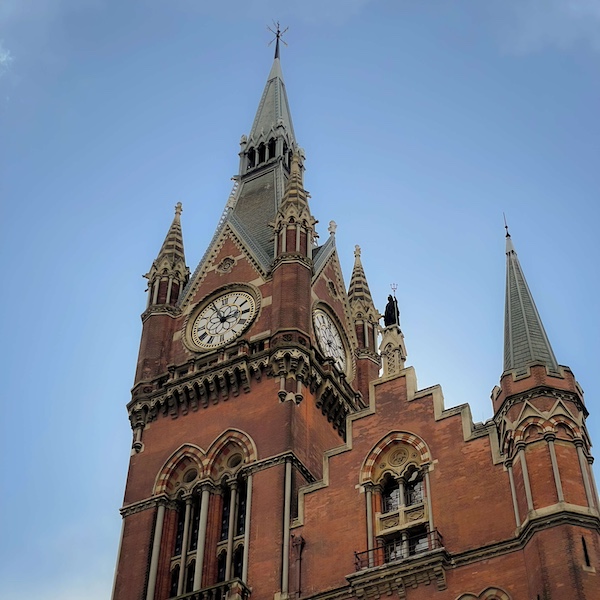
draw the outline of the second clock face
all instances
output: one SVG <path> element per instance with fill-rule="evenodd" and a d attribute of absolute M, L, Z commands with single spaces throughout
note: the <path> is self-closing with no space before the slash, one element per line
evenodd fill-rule
<path fill-rule="evenodd" d="M 256 301 L 252 295 L 243 291 L 233 291 L 219 295 L 209 302 L 194 319 L 191 331 L 191 338 L 194 344 L 203 349 L 214 349 L 227 344 L 240 335 L 250 324 L 257 312 Z"/>
<path fill-rule="evenodd" d="M 334 360 L 334 363 L 339 370 L 345 373 L 346 371 L 347 361 L 345 347 L 342 339 L 342 335 L 335 323 L 328 313 L 318 307 L 313 314 L 313 322 L 318 344 L 323 355 Z"/>

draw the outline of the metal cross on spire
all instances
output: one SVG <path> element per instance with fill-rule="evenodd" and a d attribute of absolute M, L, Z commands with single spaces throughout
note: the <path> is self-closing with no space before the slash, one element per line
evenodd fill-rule
<path fill-rule="evenodd" d="M 269 47 L 275 40 L 276 43 L 274 59 L 278 59 L 280 56 L 279 44 L 280 40 L 286 47 L 287 43 L 281 37 L 288 31 L 289 27 L 286 27 L 282 32 L 280 29 L 280 25 L 279 21 L 273 21 L 273 24 L 276 30 L 272 29 L 270 26 L 266 26 L 268 30 L 276 36 L 268 43 Z"/>

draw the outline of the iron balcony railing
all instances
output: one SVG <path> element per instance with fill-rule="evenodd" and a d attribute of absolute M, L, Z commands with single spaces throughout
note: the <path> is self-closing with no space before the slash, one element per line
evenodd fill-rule
<path fill-rule="evenodd" d="M 368 550 L 361 552 L 355 552 L 355 566 L 357 571 L 368 568 L 377 567 L 390 563 L 408 559 L 414 556 L 437 549 L 443 548 L 443 539 L 440 533 L 436 529 L 426 533 L 425 532 L 414 535 L 407 535 L 382 543 L 372 550 Z"/>
<path fill-rule="evenodd" d="M 171 600 L 248 600 L 250 595 L 250 591 L 246 585 L 238 578 L 223 582 L 221 582 L 202 589 L 171 598 Z"/>

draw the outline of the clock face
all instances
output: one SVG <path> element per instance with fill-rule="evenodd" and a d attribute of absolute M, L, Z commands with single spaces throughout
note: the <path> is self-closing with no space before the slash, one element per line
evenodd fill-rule
<path fill-rule="evenodd" d="M 194 319 L 191 330 L 191 338 L 194 344 L 203 349 L 214 349 L 227 344 L 239 336 L 250 324 L 256 315 L 257 311 L 256 301 L 252 295 L 243 291 L 232 291 L 217 296 L 208 303 Z"/>
<path fill-rule="evenodd" d="M 346 372 L 347 361 L 345 347 L 340 333 L 338 328 L 331 317 L 324 310 L 317 308 L 313 314 L 313 322 L 318 344 L 323 355 L 334 360 L 335 365 L 341 372 Z"/>

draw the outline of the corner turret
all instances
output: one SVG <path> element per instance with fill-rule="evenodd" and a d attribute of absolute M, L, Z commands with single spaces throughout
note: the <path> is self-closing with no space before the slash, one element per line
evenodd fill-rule
<path fill-rule="evenodd" d="M 358 344 L 356 351 L 358 378 L 358 386 L 361 391 L 368 390 L 368 383 L 378 376 L 381 361 L 377 349 L 377 342 L 380 316 L 374 305 L 361 260 L 361 247 L 356 244 L 354 254 L 355 260 L 348 292 L 349 306 Z"/>
<path fill-rule="evenodd" d="M 180 201 L 175 208 L 175 216 L 160 250 L 149 271 L 144 277 L 148 279 L 148 298 L 147 309 L 151 310 L 154 306 L 176 306 L 181 291 L 189 279 L 190 272 L 186 264 L 180 218 L 182 210 L 182 205 Z"/>

